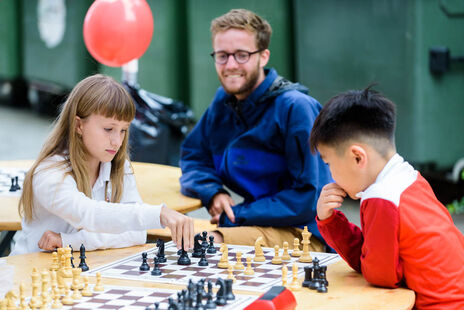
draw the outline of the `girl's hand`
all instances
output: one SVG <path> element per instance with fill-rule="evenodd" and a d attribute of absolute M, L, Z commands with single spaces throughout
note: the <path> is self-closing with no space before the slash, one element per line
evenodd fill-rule
<path fill-rule="evenodd" d="M 60 234 L 52 231 L 45 231 L 38 243 L 39 248 L 46 251 L 53 251 L 57 249 L 58 248 L 62 247 L 62 239 Z"/>
<path fill-rule="evenodd" d="M 343 201 L 347 194 L 338 184 L 334 183 L 330 183 L 325 185 L 322 190 L 317 203 L 317 215 L 319 220 L 324 220 L 330 217 L 333 213 L 333 209 L 337 208 L 341 206 Z"/>
<path fill-rule="evenodd" d="M 182 244 L 182 238 L 184 241 L 184 250 L 186 251 L 189 249 L 193 248 L 194 240 L 194 228 L 193 219 L 186 216 L 182 214 L 167 207 L 163 207 L 160 214 L 160 221 L 162 225 L 168 227 L 171 231 L 172 241 L 176 244 L 178 249 L 180 249 Z"/>

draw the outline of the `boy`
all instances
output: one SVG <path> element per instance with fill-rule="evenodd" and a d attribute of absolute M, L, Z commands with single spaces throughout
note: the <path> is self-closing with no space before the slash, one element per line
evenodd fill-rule
<path fill-rule="evenodd" d="M 323 188 L 317 204 L 317 224 L 322 235 L 329 245 L 335 249 L 351 267 L 362 274 L 368 282 L 375 285 L 394 288 L 403 284 L 416 292 L 416 309 L 464 309 L 464 236 L 458 231 L 445 207 L 438 201 L 426 180 L 396 153 L 394 142 L 395 118 L 395 104 L 377 92 L 368 88 L 362 91 L 349 91 L 333 97 L 323 108 L 316 119 L 310 137 L 311 151 L 319 150 L 323 160 L 329 165 L 335 183 L 328 184 Z M 348 221 L 342 212 L 338 211 L 346 195 L 360 200 L 361 229 Z"/>

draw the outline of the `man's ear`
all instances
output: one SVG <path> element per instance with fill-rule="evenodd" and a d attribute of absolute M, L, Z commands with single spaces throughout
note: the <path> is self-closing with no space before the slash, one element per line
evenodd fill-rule
<path fill-rule="evenodd" d="M 270 50 L 268 49 L 264 49 L 260 54 L 260 67 L 263 68 L 266 66 L 269 60 L 270 56 Z"/>
<path fill-rule="evenodd" d="M 75 129 L 78 135 L 81 136 L 82 136 L 82 120 L 79 116 L 75 116 L 75 121 L 76 127 Z"/>
<path fill-rule="evenodd" d="M 357 165 L 361 168 L 365 167 L 367 163 L 367 153 L 365 149 L 361 146 L 356 144 L 354 144 L 349 147 L 349 154 L 350 156 L 356 164 Z"/>

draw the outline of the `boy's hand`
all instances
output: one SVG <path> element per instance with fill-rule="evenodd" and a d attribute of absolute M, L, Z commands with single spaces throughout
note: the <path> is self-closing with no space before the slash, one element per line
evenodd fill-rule
<path fill-rule="evenodd" d="M 322 190 L 319 198 L 317 204 L 317 215 L 320 220 L 324 220 L 330 217 L 333 213 L 333 209 L 341 206 L 343 201 L 347 194 L 337 183 L 331 183 L 324 186 Z"/>
<path fill-rule="evenodd" d="M 184 241 L 184 250 L 188 251 L 187 250 L 193 247 L 194 241 L 194 226 L 193 219 L 169 208 L 165 206 L 162 209 L 160 215 L 160 223 L 164 226 L 168 227 L 171 232 L 172 241 L 176 244 L 178 249 L 180 249 L 182 244 L 182 238 Z"/>
<path fill-rule="evenodd" d="M 209 209 L 209 212 L 212 217 L 213 218 L 209 221 L 213 224 L 217 224 L 219 222 L 219 218 L 222 212 L 225 212 L 228 217 L 232 223 L 235 223 L 235 217 L 232 208 L 235 204 L 232 198 L 228 194 L 222 193 L 218 193 L 220 194 L 215 195 Z"/>
<path fill-rule="evenodd" d="M 62 239 L 60 234 L 47 230 L 49 231 L 45 231 L 38 243 L 39 248 L 46 251 L 53 251 L 57 249 L 58 248 L 62 247 Z"/>

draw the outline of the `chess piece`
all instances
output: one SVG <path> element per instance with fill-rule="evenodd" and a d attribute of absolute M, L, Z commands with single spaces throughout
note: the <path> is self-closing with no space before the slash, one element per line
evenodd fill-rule
<path fill-rule="evenodd" d="M 60 295 L 64 295 L 65 293 L 65 282 L 60 273 L 58 271 L 56 274 L 57 282 L 57 286 L 58 292 Z"/>
<path fill-rule="evenodd" d="M 155 257 L 154 260 L 154 266 L 152 272 L 151 270 L 151 275 L 154 276 L 158 276 L 162 274 L 161 269 L 159 267 L 159 262 L 157 257 Z"/>
<path fill-rule="evenodd" d="M 276 244 L 274 248 L 275 252 L 275 255 L 271 261 L 272 264 L 282 264 L 282 259 L 279 255 L 279 246 L 277 245 Z"/>
<path fill-rule="evenodd" d="M 309 246 L 310 242 L 309 240 L 311 235 L 310 231 L 309 233 L 306 225 L 304 228 L 304 231 L 302 232 L 303 242 L 302 240 L 303 247 L 303 251 L 298 261 L 301 262 L 305 263 L 309 263 L 312 262 L 312 259 L 309 252 Z"/>
<path fill-rule="evenodd" d="M 223 253 L 222 254 L 220 260 L 217 265 L 219 267 L 217 268 L 227 269 L 229 265 L 228 258 L 228 248 L 226 244 L 224 243 L 222 243 L 219 251 Z"/>
<path fill-rule="evenodd" d="M 96 275 L 96 283 L 93 289 L 94 292 L 97 292 L 104 291 L 104 288 L 101 282 L 101 276 L 100 272 L 97 272 Z"/>
<path fill-rule="evenodd" d="M 69 246 L 63 249 L 64 253 L 62 257 L 62 263 L 63 265 L 61 269 L 60 270 L 61 276 L 64 278 L 72 278 L 71 258 L 72 256 L 71 252 L 71 248 Z"/>
<path fill-rule="evenodd" d="M 200 233 L 197 233 L 194 237 L 194 246 L 193 250 L 192 257 L 200 258 L 201 257 L 202 249 L 202 237 Z"/>
<path fill-rule="evenodd" d="M 247 266 L 244 272 L 245 275 L 254 275 L 254 270 L 252 268 L 251 257 L 247 257 L 246 260 Z"/>
<path fill-rule="evenodd" d="M 71 254 L 70 260 L 70 264 L 71 268 L 75 268 L 74 263 L 74 255 L 73 257 L 74 252 L 72 246 L 70 245 L 68 245 L 71 250 L 70 254 Z"/>
<path fill-rule="evenodd" d="M 208 266 L 209 263 L 208 262 L 206 258 L 206 248 L 203 247 L 202 250 L 201 258 L 199 262 L 198 263 L 199 266 Z"/>
<path fill-rule="evenodd" d="M 50 271 L 57 271 L 59 269 L 58 254 L 57 252 L 53 252 L 52 255 L 52 263 L 50 267 Z"/>
<path fill-rule="evenodd" d="M 158 251 L 157 256 L 159 264 L 160 263 L 165 263 L 167 260 L 164 253 L 165 249 L 165 242 L 161 239 L 157 239 L 156 246 L 158 247 Z"/>
<path fill-rule="evenodd" d="M 21 310 L 24 309 L 28 309 L 28 306 L 26 301 L 26 297 L 24 291 L 25 293 L 25 284 L 23 283 L 21 283 L 19 287 L 19 296 L 20 302 L 19 307 Z"/>
<path fill-rule="evenodd" d="M 205 305 L 204 306 L 205 309 L 216 309 L 216 305 L 213 300 L 213 294 L 211 293 L 207 293 L 207 301 Z"/>
<path fill-rule="evenodd" d="M 219 285 L 220 287 L 216 294 L 216 302 L 215 300 L 216 305 L 221 306 L 222 306 L 226 305 L 227 301 L 225 297 L 225 292 L 226 294 L 225 287 L 225 283 L 224 279 L 220 278 L 219 277 L 216 281 L 216 285 Z"/>
<path fill-rule="evenodd" d="M 52 306 L 51 304 L 52 309 L 60 309 L 64 306 L 63 305 L 60 300 L 60 294 L 58 292 L 57 288 L 54 288 L 52 291 L 53 301 Z"/>
<path fill-rule="evenodd" d="M 20 190 L 21 188 L 19 185 L 18 178 L 19 180 L 18 176 L 15 176 L 15 188 L 16 190 Z"/>
<path fill-rule="evenodd" d="M 58 269 L 61 270 L 64 266 L 64 260 L 62 259 L 64 255 L 64 248 L 57 248 L 57 255 L 59 267 Z"/>
<path fill-rule="evenodd" d="M 177 265 L 190 265 L 191 263 L 190 258 L 189 258 L 187 253 L 184 249 L 184 241 L 182 237 L 181 253 L 177 263 L 179 264 Z"/>
<path fill-rule="evenodd" d="M 208 232 L 204 231 L 202 233 L 202 242 L 201 244 L 203 248 L 207 249 L 208 247 L 207 237 L 207 233 Z"/>
<path fill-rule="evenodd" d="M 283 264 L 282 271 L 282 286 L 287 287 L 288 287 L 287 283 L 288 279 L 288 269 L 286 265 L 287 264 Z"/>
<path fill-rule="evenodd" d="M 242 256 L 242 252 L 238 251 L 237 250 L 236 257 L 236 264 L 234 265 L 234 269 L 239 270 L 243 270 L 245 267 L 242 262 L 241 258 Z"/>
<path fill-rule="evenodd" d="M 263 239 L 261 236 L 257 238 L 255 242 L 255 254 L 254 261 L 257 262 L 263 262 L 265 261 L 265 257 L 263 251 L 261 247 L 264 245 L 263 240 Z"/>
<path fill-rule="evenodd" d="M 89 270 L 89 268 L 85 261 L 86 257 L 85 252 L 85 248 L 83 244 L 81 244 L 80 249 L 80 254 L 79 259 L 80 257 L 80 262 L 78 267 L 84 272 Z"/>
<path fill-rule="evenodd" d="M 309 288 L 313 279 L 312 278 L 312 274 L 313 268 L 310 266 L 305 266 L 304 268 L 305 276 L 304 280 L 302 284 L 303 287 L 307 287 Z"/>
<path fill-rule="evenodd" d="M 203 309 L 202 299 L 203 299 L 202 291 L 200 285 L 201 287 L 201 283 L 197 283 L 196 296 L 196 300 L 195 309 Z"/>
<path fill-rule="evenodd" d="M 292 268 L 292 282 L 290 285 L 290 289 L 293 291 L 299 291 L 301 288 L 301 286 L 298 280 L 298 274 L 297 276 L 298 271 L 298 267 L 296 263 L 297 262 L 294 262 Z"/>
<path fill-rule="evenodd" d="M 74 289 L 76 289 L 75 288 L 79 290 L 83 288 L 83 283 L 81 277 L 81 269 L 79 268 L 73 268 L 72 271 L 73 275 L 73 279 L 71 288 Z"/>
<path fill-rule="evenodd" d="M 89 297 L 93 295 L 92 291 L 90 290 L 88 277 L 86 275 L 84 278 L 83 276 L 84 287 L 82 291 L 82 295 L 86 297 Z"/>
<path fill-rule="evenodd" d="M 233 293 L 233 283 L 235 282 L 235 278 L 234 280 L 230 279 L 226 279 L 225 282 L 225 297 L 227 301 L 231 300 L 235 300 L 235 296 Z"/>
<path fill-rule="evenodd" d="M 77 287 L 73 288 L 73 290 L 72 299 L 77 300 L 83 299 L 82 298 L 82 296 L 79 289 Z"/>
<path fill-rule="evenodd" d="M 233 269 L 232 265 L 229 265 L 228 268 L 228 274 L 227 279 L 231 279 L 234 283 L 236 281 L 235 277 L 233 273 Z"/>
<path fill-rule="evenodd" d="M 11 178 L 11 185 L 9 191 L 11 192 L 15 192 L 16 190 L 16 188 L 14 182 L 14 178 Z"/>
<path fill-rule="evenodd" d="M 327 265 L 326 267 L 326 265 L 324 266 L 320 266 L 320 274 L 321 284 L 322 282 L 325 286 L 329 286 L 329 284 L 326 278 Z"/>
<path fill-rule="evenodd" d="M 142 263 L 139 268 L 140 271 L 149 271 L 150 269 L 150 267 L 147 262 L 147 252 L 143 252 L 142 255 Z"/>
<path fill-rule="evenodd" d="M 42 303 L 39 297 L 40 278 L 39 280 L 40 275 L 35 267 L 34 266 L 32 273 L 31 272 L 32 286 L 32 295 L 30 300 L 29 305 L 32 309 L 40 307 Z"/>
<path fill-rule="evenodd" d="M 313 268 L 312 266 L 313 274 L 312 280 L 309 287 L 309 288 L 315 290 L 319 289 L 321 283 L 320 282 L 320 272 L 319 259 L 316 257 L 313 261 Z"/>
<path fill-rule="evenodd" d="M 0 310 L 7 310 L 7 299 L 3 299 L 1 300 L 0 301 Z"/>
<path fill-rule="evenodd" d="M 209 238 L 209 244 L 207 249 L 207 253 L 211 254 L 215 254 L 217 251 L 214 245 L 214 236 L 210 235 Z"/>
<path fill-rule="evenodd" d="M 6 305 L 6 309 L 8 310 L 13 309 L 17 309 L 16 304 L 16 299 L 19 297 L 14 293 L 15 292 L 11 290 L 5 294 Z"/>
<path fill-rule="evenodd" d="M 74 300 L 71 296 L 71 293 L 70 286 L 65 284 L 65 288 L 66 294 L 62 299 L 61 301 L 63 305 L 70 305 L 74 304 Z"/>
<path fill-rule="evenodd" d="M 284 242 L 283 245 L 283 249 L 282 260 L 286 260 L 285 261 L 291 260 L 291 258 L 288 252 L 288 242 Z"/>
<path fill-rule="evenodd" d="M 294 240 L 293 246 L 294 244 L 294 248 L 292 252 L 291 256 L 296 257 L 300 257 L 301 255 L 301 250 L 299 248 L 299 240 L 300 239 L 296 238 Z"/>
<path fill-rule="evenodd" d="M 44 269 L 41 274 L 42 286 L 41 299 L 42 297 L 42 304 L 47 304 L 51 302 L 52 300 L 50 295 L 48 291 L 49 289 L 49 274 L 46 269 Z"/>

